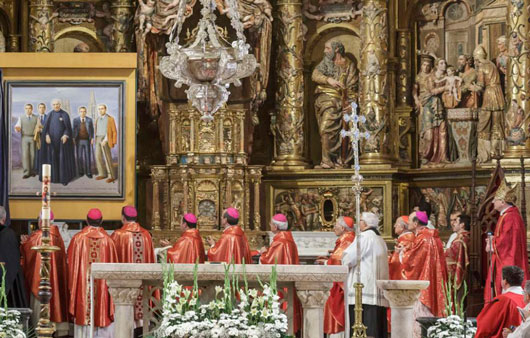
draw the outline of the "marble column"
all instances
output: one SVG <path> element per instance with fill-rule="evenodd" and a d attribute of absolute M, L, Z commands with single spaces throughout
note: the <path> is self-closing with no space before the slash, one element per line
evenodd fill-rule
<path fill-rule="evenodd" d="M 133 26 L 133 8 L 132 1 L 128 0 L 114 0 L 111 5 L 112 14 L 114 19 L 113 39 L 114 45 L 114 52 L 132 52 Z"/>
<path fill-rule="evenodd" d="M 377 283 L 378 287 L 383 290 L 385 298 L 389 301 L 391 310 L 391 337 L 413 337 L 414 318 L 413 311 L 414 304 L 418 301 L 421 291 L 429 286 L 430 282 L 428 281 L 412 280 L 378 280 Z"/>
<path fill-rule="evenodd" d="M 30 0 L 30 28 L 29 32 L 30 36 L 30 51 L 35 52 L 53 52 L 54 48 L 53 26 L 53 22 L 56 18 L 58 14 L 53 12 L 53 0 Z"/>
<path fill-rule="evenodd" d="M 320 338 L 322 337 L 324 321 L 324 306 L 329 296 L 329 291 L 332 285 L 333 284 L 327 283 L 303 282 L 296 282 L 295 285 L 296 291 L 303 308 L 303 338 Z"/>
<path fill-rule="evenodd" d="M 530 107 L 530 103 L 528 100 L 530 93 L 530 73 L 528 70 L 530 63 L 529 28 L 528 29 L 529 16 L 528 9 L 530 5 L 530 0 L 515 1 L 507 1 L 507 32 L 506 37 L 508 49 L 508 61 L 506 74 L 507 78 L 506 89 L 507 102 L 509 103 L 505 117 L 506 131 L 505 139 L 506 143 L 505 158 L 518 158 L 522 156 L 526 157 L 530 156 L 530 137 L 529 133 L 530 122 L 528 118 Z M 515 99 L 515 103 L 511 102 Z"/>
<path fill-rule="evenodd" d="M 115 306 L 114 321 L 114 338 L 129 338 L 134 336 L 133 332 L 134 330 L 134 305 L 140 292 L 140 288 L 142 284 L 142 280 L 134 280 L 127 279 L 123 280 L 108 280 L 107 283 L 111 297 L 112 297 Z"/>
<path fill-rule="evenodd" d="M 365 116 L 367 120 L 364 129 L 370 133 L 371 137 L 362 144 L 361 164 L 390 164 L 393 160 L 390 142 L 390 117 L 388 103 L 389 92 L 387 80 L 388 64 L 388 17 L 387 0 L 364 0 L 363 4 L 360 37 L 361 37 L 360 68 L 361 77 L 360 104 L 361 114 Z"/>
<path fill-rule="evenodd" d="M 304 26 L 302 18 L 302 2 L 298 0 L 278 0 L 276 13 L 278 53 L 277 59 L 278 88 L 276 92 L 276 114 L 271 117 L 271 129 L 274 136 L 275 148 L 275 155 L 272 165 L 272 169 L 280 169 L 293 170 L 306 168 L 308 164 L 304 152 L 304 113 L 303 109 L 304 93 L 303 62 L 304 38 Z"/>

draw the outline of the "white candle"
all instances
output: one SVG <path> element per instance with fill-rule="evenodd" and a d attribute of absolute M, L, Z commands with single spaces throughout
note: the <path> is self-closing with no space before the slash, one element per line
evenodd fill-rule
<path fill-rule="evenodd" d="M 42 175 L 45 176 L 50 176 L 51 174 L 51 165 L 49 164 L 43 164 L 42 169 Z"/>
<path fill-rule="evenodd" d="M 50 214 L 51 216 L 50 211 L 52 209 L 48 208 L 43 208 L 42 211 L 42 220 L 49 220 L 50 218 Z"/>

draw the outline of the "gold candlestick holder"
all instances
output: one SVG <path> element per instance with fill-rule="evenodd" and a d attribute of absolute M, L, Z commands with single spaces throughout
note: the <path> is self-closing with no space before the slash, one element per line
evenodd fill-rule
<path fill-rule="evenodd" d="M 359 338 L 367 338 L 366 330 L 366 326 L 362 323 L 362 311 L 363 313 L 362 304 L 362 293 L 363 283 L 354 283 L 355 293 L 355 308 L 354 312 L 355 318 L 355 322 L 352 328 L 352 333 L 353 333 L 352 337 Z"/>

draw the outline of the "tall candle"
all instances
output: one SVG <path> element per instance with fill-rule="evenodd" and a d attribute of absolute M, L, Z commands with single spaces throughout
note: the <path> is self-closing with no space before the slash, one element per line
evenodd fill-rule
<path fill-rule="evenodd" d="M 49 164 L 43 164 L 42 169 L 42 175 L 45 176 L 50 176 L 51 174 L 51 165 Z"/>

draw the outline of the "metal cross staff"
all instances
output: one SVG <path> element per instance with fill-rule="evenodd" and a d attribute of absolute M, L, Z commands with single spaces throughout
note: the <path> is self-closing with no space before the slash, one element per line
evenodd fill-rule
<path fill-rule="evenodd" d="M 361 138 L 368 139 L 370 136 L 369 132 L 361 132 L 359 128 L 359 123 L 364 124 L 366 121 L 366 117 L 357 115 L 357 110 L 358 106 L 355 102 L 351 102 L 351 114 L 344 114 L 344 120 L 348 125 L 350 130 L 342 130 L 340 135 L 344 138 L 349 137 L 354 153 L 354 169 L 355 173 L 352 177 L 353 185 L 352 189 L 355 195 L 356 207 L 355 225 L 356 241 L 356 247 L 358 263 L 356 266 L 356 281 L 354 285 L 355 291 L 355 323 L 352 328 L 353 332 L 352 337 L 359 338 L 366 338 L 366 328 L 362 321 L 362 291 L 363 285 L 360 278 L 360 264 L 361 260 L 360 237 L 360 197 L 362 190 L 362 185 L 363 178 L 360 173 L 359 154 L 359 142 Z"/>

